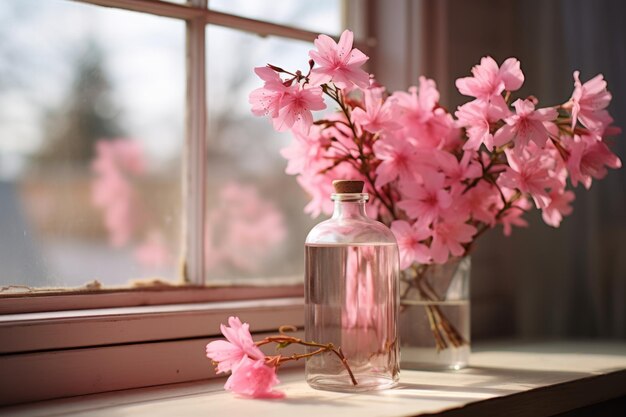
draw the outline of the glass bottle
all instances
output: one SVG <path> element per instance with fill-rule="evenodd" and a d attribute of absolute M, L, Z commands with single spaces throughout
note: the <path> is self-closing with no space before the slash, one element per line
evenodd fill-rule
<path fill-rule="evenodd" d="M 345 367 L 337 356 L 331 352 L 310 356 L 306 362 L 306 380 L 312 388 L 336 391 L 363 391 L 389 388 L 397 383 L 399 375 L 399 351 L 397 321 L 399 301 L 399 258 L 397 245 L 394 235 L 385 225 L 366 216 L 365 204 L 369 197 L 363 190 L 364 181 L 352 181 L 342 180 L 332 182 L 336 192 L 330 196 L 335 203 L 333 217 L 315 226 L 307 236 L 305 246 L 305 328 L 306 340 L 324 344 L 331 343 L 342 351 L 358 384 L 353 383 Z M 316 348 L 308 348 L 311 353 Z"/>

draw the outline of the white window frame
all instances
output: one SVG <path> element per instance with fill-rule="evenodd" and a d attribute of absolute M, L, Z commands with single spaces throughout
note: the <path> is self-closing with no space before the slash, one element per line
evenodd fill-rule
<path fill-rule="evenodd" d="M 79 290 L 52 295 L 44 292 L 0 298 L 0 405 L 211 378 L 216 375 L 203 353 L 203 345 L 219 335 L 219 325 L 230 315 L 236 314 L 251 324 L 251 330 L 259 336 L 274 331 L 280 324 L 292 324 L 302 331 L 304 324 L 303 285 L 213 287 L 205 286 L 206 280 L 203 264 L 203 241 L 205 196 L 207 109 L 206 105 L 205 30 L 207 23 L 268 36 L 276 36 L 312 42 L 317 36 L 315 32 L 209 10 L 206 6 L 208 0 L 190 0 L 184 5 L 155 0 L 73 0 L 81 2 L 185 20 L 187 27 L 187 105 L 184 186 L 186 224 L 184 228 L 184 285 L 117 290 Z M 386 46 L 372 39 L 381 34 L 371 30 L 392 17 L 380 13 L 368 14 L 369 9 L 385 9 L 384 0 L 343 0 L 345 26 L 353 28 L 360 42 L 355 45 L 371 55 Z M 389 65 L 381 63 L 380 67 L 370 66 L 381 80 L 396 75 L 386 72 Z M 412 0 L 401 0 L 409 8 Z M 399 39 L 388 39 L 390 46 Z"/>

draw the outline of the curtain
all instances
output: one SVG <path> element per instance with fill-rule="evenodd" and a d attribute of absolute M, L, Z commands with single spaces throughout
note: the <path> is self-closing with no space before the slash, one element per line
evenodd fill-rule
<path fill-rule="evenodd" d="M 514 328 L 517 335 L 528 337 L 626 338 L 626 170 L 611 170 L 602 181 L 595 181 L 589 191 L 580 186 L 575 190 L 574 214 L 565 218 L 559 230 L 544 225 L 538 213 L 534 213 L 529 229 L 514 234 L 509 245 L 500 246 L 504 262 L 503 271 L 510 271 L 513 284 L 510 288 L 514 302 Z M 516 35 L 511 47 L 528 69 L 525 91 L 535 93 L 545 106 L 563 102 L 570 96 L 573 86 L 572 72 L 580 69 L 583 82 L 599 73 L 603 73 L 613 95 L 610 111 L 617 125 L 626 127 L 626 3 L 616 0 L 580 0 L 544 1 L 535 0 L 515 3 L 513 25 Z M 615 139 L 613 149 L 624 162 L 626 158 L 626 139 L 623 134 Z"/>
<path fill-rule="evenodd" d="M 570 232 L 571 255 L 569 259 L 571 285 L 563 290 L 568 295 L 564 313 L 569 316 L 562 331 L 568 334 L 579 336 L 597 336 L 626 338 L 626 171 L 622 169 L 611 173 L 603 180 L 594 183 L 589 193 L 577 192 L 578 201 Z M 562 28 L 565 41 L 566 61 L 569 70 L 579 69 L 585 80 L 599 73 L 603 73 L 613 94 L 613 99 L 610 109 L 616 124 L 626 130 L 626 3 L 618 0 L 561 0 Z M 626 158 L 626 138 L 623 134 L 616 138 L 613 149 L 624 162 Z"/>

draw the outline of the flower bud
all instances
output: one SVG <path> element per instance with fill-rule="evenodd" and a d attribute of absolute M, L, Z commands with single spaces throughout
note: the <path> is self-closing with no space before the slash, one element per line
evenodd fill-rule
<path fill-rule="evenodd" d="M 277 72 L 282 73 L 286 72 L 285 70 L 281 68 L 268 63 L 267 66 L 268 67 L 273 70 Z"/>

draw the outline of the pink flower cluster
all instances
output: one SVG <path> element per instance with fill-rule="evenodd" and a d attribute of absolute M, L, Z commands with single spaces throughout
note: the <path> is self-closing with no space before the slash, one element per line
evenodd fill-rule
<path fill-rule="evenodd" d="M 232 372 L 225 385 L 225 389 L 245 397 L 256 398 L 279 398 L 284 397 L 284 393 L 272 389 L 279 381 L 276 374 L 276 367 L 266 363 L 266 357 L 254 342 L 250 333 L 248 323 L 242 323 L 238 317 L 230 317 L 228 320 L 229 326 L 221 325 L 221 331 L 227 340 L 219 340 L 211 342 L 206 346 L 206 356 L 217 364 L 216 371 L 220 373 Z"/>
<path fill-rule="evenodd" d="M 279 335 L 265 337 L 261 340 L 254 342 L 250 333 L 248 323 L 243 323 L 236 317 L 230 317 L 228 321 L 230 326 L 221 325 L 221 331 L 227 340 L 219 340 L 211 342 L 206 346 L 206 355 L 216 366 L 216 373 L 232 372 L 226 383 L 225 389 L 247 398 L 283 398 L 285 394 L 272 388 L 280 382 L 276 375 L 278 367 L 283 363 L 290 361 L 295 361 L 326 353 L 334 354 L 346 370 L 353 384 L 359 385 L 341 348 L 332 343 L 322 344 L 312 341 L 306 341 L 296 337 L 288 335 L 284 332 L 296 330 L 294 326 L 281 326 Z M 277 352 L 292 345 L 299 345 L 315 348 L 305 353 L 294 353 L 284 356 L 280 353 L 266 357 L 258 347 L 271 343 L 275 343 Z"/>
<path fill-rule="evenodd" d="M 290 72 L 272 65 L 254 70 L 265 82 L 263 87 L 252 92 L 250 98 L 253 114 L 270 116 L 275 129 L 292 129 L 294 140 L 281 154 L 288 160 L 286 173 L 297 176 L 297 181 L 312 197 L 304 210 L 314 216 L 333 211 L 329 197 L 332 179 L 362 179 L 373 198 L 372 214 L 390 227 L 396 235 L 401 253 L 401 265 L 404 269 L 414 263 L 444 263 L 451 257 L 465 255 L 474 240 L 489 229 L 501 224 L 505 235 L 510 235 L 513 226 L 527 226 L 523 215 L 534 206 L 542 211 L 542 217 L 549 226 L 558 227 L 563 217 L 571 213 L 574 194 L 568 187 L 581 183 L 588 189 L 594 179 L 604 178 L 608 168 L 621 168 L 621 160 L 609 149 L 607 137 L 620 132 L 607 110 L 611 97 L 601 74 L 582 84 L 578 72 L 574 72 L 574 90 L 570 99 L 562 105 L 541 108 L 534 96 L 513 99 L 511 94 L 522 87 L 524 76 L 517 58 L 508 58 L 500 66 L 492 57 L 483 57 L 470 76 L 456 80 L 458 91 L 473 99 L 458 107 L 453 115 L 439 104 L 439 93 L 433 80 L 421 77 L 419 85 L 406 91 L 388 92 L 359 67 L 368 59 L 361 51 L 352 48 L 353 33 L 345 31 L 337 43 L 322 34 L 315 42 L 316 49 L 310 52 L 310 67 L 307 75 L 300 71 Z M 339 111 L 314 123 L 311 111 L 323 108 L 323 94 L 337 103 Z"/>

